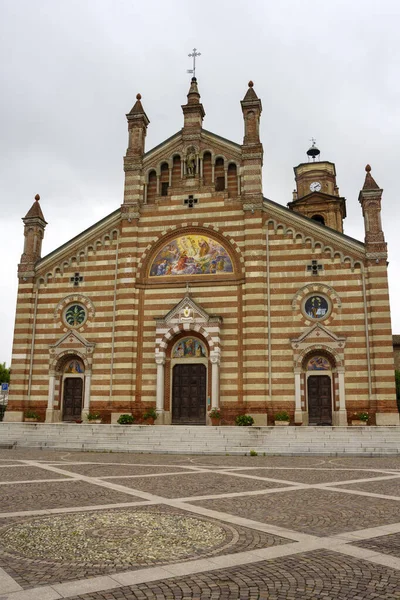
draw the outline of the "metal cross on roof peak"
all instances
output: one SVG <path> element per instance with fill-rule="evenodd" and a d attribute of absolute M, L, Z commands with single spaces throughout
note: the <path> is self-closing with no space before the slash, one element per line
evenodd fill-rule
<path fill-rule="evenodd" d="M 192 53 L 189 53 L 188 56 L 192 58 L 193 58 L 193 69 L 187 70 L 187 73 L 189 73 L 193 74 L 194 79 L 196 76 L 196 57 L 201 56 L 201 53 L 196 51 L 198 50 L 195 48 L 194 47 Z"/>

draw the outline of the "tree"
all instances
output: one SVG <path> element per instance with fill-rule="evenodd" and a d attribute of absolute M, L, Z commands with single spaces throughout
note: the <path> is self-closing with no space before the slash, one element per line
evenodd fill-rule
<path fill-rule="evenodd" d="M 9 383 L 10 379 L 10 368 L 6 368 L 6 364 L 5 362 L 1 364 L 0 365 L 0 383 Z"/>

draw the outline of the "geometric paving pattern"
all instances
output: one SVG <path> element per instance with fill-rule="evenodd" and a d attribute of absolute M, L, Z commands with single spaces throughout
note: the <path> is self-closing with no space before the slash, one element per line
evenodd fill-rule
<path fill-rule="evenodd" d="M 400 600 L 400 457 L 374 458 L 199 456 L 73 453 L 16 449 L 0 451 L 0 600 L 83 600 L 182 599 L 254 599 Z"/>

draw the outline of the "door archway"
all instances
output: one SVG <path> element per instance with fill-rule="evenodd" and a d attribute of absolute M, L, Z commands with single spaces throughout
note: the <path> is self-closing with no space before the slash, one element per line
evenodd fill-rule
<path fill-rule="evenodd" d="M 171 394 L 172 424 L 179 425 L 206 425 L 208 366 L 208 350 L 205 341 L 196 336 L 190 335 L 182 337 L 175 342 L 171 349 Z"/>
<path fill-rule="evenodd" d="M 333 368 L 330 359 L 326 353 L 314 353 L 305 357 L 304 364 L 306 375 L 306 380 L 308 419 L 309 425 L 327 425 L 331 426 L 333 423 L 333 413 L 332 372 Z"/>
<path fill-rule="evenodd" d="M 64 364 L 62 379 L 62 421 L 70 422 L 74 422 L 82 418 L 82 414 L 84 391 L 84 380 L 85 368 L 82 360 L 77 357 L 73 356 L 68 358 Z"/>

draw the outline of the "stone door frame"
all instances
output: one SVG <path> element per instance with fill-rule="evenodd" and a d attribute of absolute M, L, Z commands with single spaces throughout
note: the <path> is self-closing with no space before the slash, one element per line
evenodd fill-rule
<path fill-rule="evenodd" d="M 206 340 L 209 350 L 209 356 L 207 360 L 207 368 L 211 362 L 211 408 L 219 408 L 220 364 L 221 359 L 220 336 L 222 317 L 210 317 L 188 294 L 162 319 L 156 319 L 155 354 L 155 360 L 157 367 L 156 392 L 156 411 L 159 417 L 155 423 L 160 424 L 169 424 L 171 420 L 171 412 L 167 415 L 164 409 L 165 395 L 165 372 L 166 352 L 169 345 L 173 343 L 175 337 L 183 333 L 189 335 L 198 333 Z"/>

